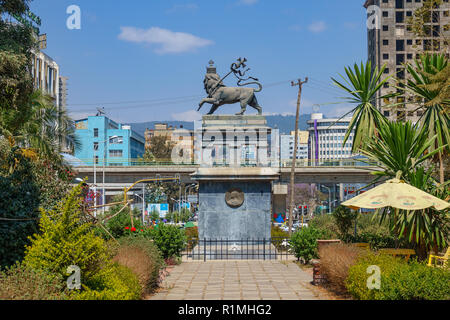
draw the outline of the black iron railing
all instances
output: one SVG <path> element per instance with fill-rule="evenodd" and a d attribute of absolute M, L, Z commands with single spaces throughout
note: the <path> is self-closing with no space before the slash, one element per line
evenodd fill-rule
<path fill-rule="evenodd" d="M 291 248 L 290 238 L 281 238 L 261 239 L 239 239 L 235 240 L 227 239 L 190 239 L 182 253 L 183 258 L 189 260 L 205 261 L 210 260 L 288 260 L 294 258 Z"/>

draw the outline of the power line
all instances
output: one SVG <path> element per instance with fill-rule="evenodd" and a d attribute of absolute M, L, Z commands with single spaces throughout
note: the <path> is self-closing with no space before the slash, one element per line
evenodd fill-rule
<path fill-rule="evenodd" d="M 172 98 L 163 98 L 144 100 L 129 101 L 115 102 L 93 103 L 77 104 L 69 104 L 68 107 L 75 106 L 88 106 L 111 105 L 115 105 L 132 103 L 147 102 L 151 102 L 153 103 L 139 105 L 110 107 L 109 106 L 108 110 L 116 110 L 125 108 L 128 109 L 142 108 L 163 106 L 175 104 L 195 101 L 196 99 L 200 99 L 205 96 L 195 95 L 197 96 L 187 96 Z M 269 88 L 292 82 L 289 80 L 285 80 L 264 85 L 265 88 Z M 76 108 L 77 109 L 71 108 L 70 109 L 71 112 L 78 111 L 90 111 L 95 109 L 93 108 L 88 108 L 84 109 Z"/>

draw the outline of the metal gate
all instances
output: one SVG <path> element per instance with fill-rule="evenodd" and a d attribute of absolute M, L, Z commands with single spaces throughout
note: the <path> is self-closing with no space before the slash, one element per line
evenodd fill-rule
<path fill-rule="evenodd" d="M 198 261 L 217 260 L 290 260 L 295 259 L 291 249 L 290 238 L 281 238 L 261 239 L 240 239 L 236 240 L 222 239 L 192 239 L 188 240 L 187 244 L 182 254 L 182 258 L 186 260 Z"/>

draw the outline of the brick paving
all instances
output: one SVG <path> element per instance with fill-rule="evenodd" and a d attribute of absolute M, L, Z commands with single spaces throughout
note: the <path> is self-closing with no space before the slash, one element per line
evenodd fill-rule
<path fill-rule="evenodd" d="M 295 263 L 290 262 L 249 260 L 231 261 L 184 262 L 175 267 L 164 280 L 159 291 L 148 300 L 311 300 L 328 299 L 323 294 L 314 289 L 311 284 L 312 276 L 298 267 Z"/>

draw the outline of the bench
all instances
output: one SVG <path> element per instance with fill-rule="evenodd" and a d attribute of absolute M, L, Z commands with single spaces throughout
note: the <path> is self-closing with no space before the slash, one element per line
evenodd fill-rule
<path fill-rule="evenodd" d="M 434 255 L 430 254 L 428 264 L 428 266 L 433 266 L 444 267 L 446 266 L 448 262 L 448 258 L 450 253 L 450 247 L 448 247 L 446 253 L 442 256 Z"/>
<path fill-rule="evenodd" d="M 395 257 L 396 256 L 404 256 L 406 261 L 408 261 L 411 255 L 416 255 L 416 254 L 415 250 L 411 249 L 399 249 L 388 248 L 384 249 L 380 249 L 379 252 L 382 253 L 391 255 Z"/>

